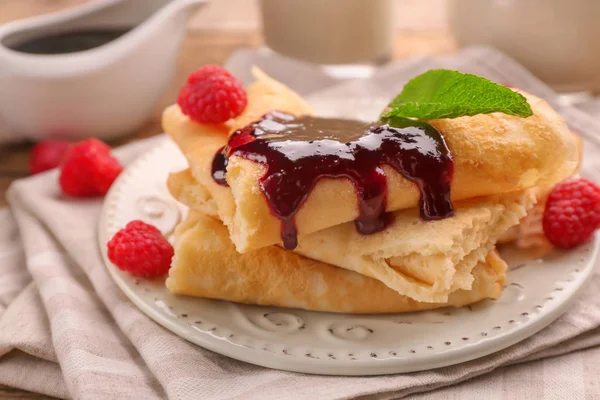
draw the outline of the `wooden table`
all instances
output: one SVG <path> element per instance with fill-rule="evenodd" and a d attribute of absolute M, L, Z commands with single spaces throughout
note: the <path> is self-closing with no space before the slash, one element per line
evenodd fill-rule
<path fill-rule="evenodd" d="M 257 47 L 263 42 L 260 32 L 247 32 L 191 30 L 182 46 L 176 75 L 172 85 L 164 95 L 153 114 L 145 125 L 130 136 L 110 144 L 115 146 L 161 133 L 160 114 L 163 108 L 174 101 L 177 93 L 188 74 L 196 68 L 207 63 L 223 64 L 231 52 L 240 47 Z M 455 44 L 447 32 L 442 30 L 433 31 L 398 31 L 394 55 L 394 59 L 401 59 L 420 54 L 441 54 L 455 51 Z M 0 146 L 0 207 L 6 206 L 5 192 L 13 180 L 28 176 L 27 162 L 32 143 Z M 84 2 L 87 0 L 0 0 L 0 23 L 53 11 Z M 0 399 L 47 399 L 48 397 L 38 395 L 0 385 Z"/>

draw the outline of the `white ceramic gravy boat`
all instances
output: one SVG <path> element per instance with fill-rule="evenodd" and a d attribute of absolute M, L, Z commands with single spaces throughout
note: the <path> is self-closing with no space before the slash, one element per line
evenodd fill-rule
<path fill-rule="evenodd" d="M 10 130 L 26 138 L 35 139 L 51 136 L 57 136 L 74 138 L 92 136 L 107 139 L 131 132 L 146 120 L 170 82 L 175 70 L 180 42 L 184 37 L 190 12 L 204 4 L 207 0 L 96 0 L 79 7 L 53 14 L 9 23 L 0 27 L 0 118 Z M 65 54 L 37 55 L 12 50 L 10 47 L 31 39 L 75 30 L 105 28 L 128 27 L 133 29 L 107 44 L 89 50 Z"/>

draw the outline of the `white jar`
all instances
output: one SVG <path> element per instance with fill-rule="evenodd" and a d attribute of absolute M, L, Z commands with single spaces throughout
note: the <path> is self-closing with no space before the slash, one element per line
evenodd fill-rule
<path fill-rule="evenodd" d="M 524 65 L 534 74 L 560 91 L 577 91 L 581 90 L 600 91 L 600 0 L 449 0 L 449 20 L 450 28 L 459 44 L 463 46 L 482 44 L 492 46 L 504 52 Z"/>

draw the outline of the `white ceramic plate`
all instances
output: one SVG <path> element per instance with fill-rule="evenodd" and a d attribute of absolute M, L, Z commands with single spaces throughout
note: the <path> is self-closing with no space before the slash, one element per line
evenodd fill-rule
<path fill-rule="evenodd" d="M 163 281 L 138 280 L 116 268 L 106 257 L 106 243 L 113 234 L 132 219 L 143 219 L 165 232 L 171 231 L 186 211 L 168 195 L 165 182 L 168 173 L 185 168 L 186 162 L 174 144 L 168 138 L 124 171 L 107 196 L 99 228 L 99 242 L 110 274 L 128 297 L 151 318 L 173 332 L 198 345 L 233 358 L 268 367 L 308 373 L 336 375 L 372 375 L 408 372 L 441 367 L 474 359 L 505 348 L 530 336 L 548 325 L 566 310 L 592 272 L 599 239 L 570 252 L 557 252 L 543 259 L 534 259 L 514 249 L 504 248 L 501 253 L 510 266 L 507 285 L 498 301 L 487 300 L 469 307 L 403 314 L 359 316 L 236 304 L 228 302 L 172 295 L 165 289 Z"/>

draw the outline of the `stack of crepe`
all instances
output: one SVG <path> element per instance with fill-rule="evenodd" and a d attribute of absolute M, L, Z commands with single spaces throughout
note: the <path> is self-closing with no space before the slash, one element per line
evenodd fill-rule
<path fill-rule="evenodd" d="M 536 202 L 539 187 L 552 185 L 572 175 L 579 162 L 578 141 L 555 111 L 542 100 L 525 93 L 534 115 L 525 119 L 498 113 L 451 119 L 429 121 L 444 137 L 454 159 L 452 188 L 455 216 L 437 221 L 422 221 L 418 213 L 419 192 L 415 185 L 387 166 L 383 166 L 388 182 L 387 211 L 393 213 L 393 223 L 383 231 L 370 235 L 358 234 L 353 221 L 359 215 L 355 187 L 346 179 L 320 179 L 296 216 L 298 247 L 292 251 L 283 250 L 281 243 L 281 222 L 273 215 L 258 183 L 266 168 L 257 162 L 235 156 L 229 157 L 226 175 L 227 187 L 213 181 L 211 167 L 213 158 L 233 132 L 259 119 L 273 109 L 297 115 L 315 114 L 310 105 L 284 85 L 255 69 L 255 81 L 247 88 L 248 104 L 243 114 L 222 124 L 202 124 L 191 121 L 177 106 L 167 107 L 163 119 L 164 128 L 186 157 L 190 168 L 170 175 L 167 185 L 173 196 L 190 208 L 187 218 L 176 229 L 174 237 L 175 255 L 166 285 L 173 293 L 255 304 L 349 313 L 388 313 L 467 305 L 486 298 L 498 298 L 505 281 L 507 266 L 495 250 L 496 241 L 510 228 L 519 224 Z"/>

